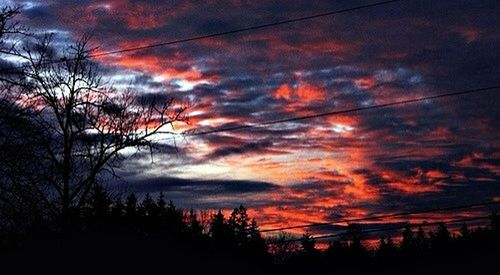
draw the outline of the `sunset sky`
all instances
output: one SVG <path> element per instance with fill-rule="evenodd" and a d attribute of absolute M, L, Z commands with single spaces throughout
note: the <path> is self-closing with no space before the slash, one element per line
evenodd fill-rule
<path fill-rule="evenodd" d="M 165 149 L 151 157 L 148 152 L 136 154 L 125 162 L 119 172 L 121 177 L 108 183 L 115 192 L 156 193 L 162 191 L 180 207 L 202 209 L 231 209 L 243 203 L 265 228 L 335 220 L 341 217 L 360 217 L 375 213 L 388 213 L 414 209 L 449 206 L 477 202 L 500 200 L 500 90 L 380 109 L 280 124 L 264 127 L 176 139 L 177 151 L 171 139 L 160 138 Z M 500 4 L 498 0 L 408 0 L 391 4 L 248 32 L 105 56 L 96 58 L 106 78 L 117 88 L 129 88 L 145 95 L 171 96 L 189 105 L 190 125 L 176 124 L 176 131 L 192 130 L 201 131 L 385 103 L 453 91 L 500 85 Z M 53 32 L 57 43 L 62 45 L 88 33 L 92 33 L 92 44 L 99 47 L 98 52 L 113 51 L 289 19 L 376 2 L 351 0 L 267 1 L 256 0 L 206 1 L 183 0 L 153 1 L 114 0 L 104 1 L 69 0 L 3 1 L 9 4 L 23 6 L 19 20 L 35 32 Z M 416 218 L 424 220 L 441 219 L 445 213 Z M 454 214 L 463 216 L 475 214 L 470 211 Z"/>

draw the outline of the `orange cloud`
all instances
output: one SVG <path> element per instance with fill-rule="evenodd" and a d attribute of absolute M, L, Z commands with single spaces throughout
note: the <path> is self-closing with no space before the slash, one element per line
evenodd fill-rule
<path fill-rule="evenodd" d="M 288 101 L 298 101 L 302 104 L 306 105 L 316 101 L 324 100 L 326 97 L 325 89 L 305 83 L 300 82 L 295 88 L 287 84 L 282 84 L 274 93 L 274 97 L 277 99 L 284 99 Z"/>
<path fill-rule="evenodd" d="M 372 77 L 367 77 L 358 79 L 357 78 L 354 82 L 355 86 L 361 89 L 370 89 L 376 85 L 376 80 Z"/>
<path fill-rule="evenodd" d="M 275 91 L 274 96 L 277 99 L 282 99 L 289 100 L 291 99 L 294 92 L 292 88 L 287 84 L 283 84 Z"/>

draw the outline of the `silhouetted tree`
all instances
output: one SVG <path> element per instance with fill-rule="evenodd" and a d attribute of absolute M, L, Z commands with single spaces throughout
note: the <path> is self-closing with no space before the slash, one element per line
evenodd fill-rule
<path fill-rule="evenodd" d="M 246 249 L 250 252 L 249 253 L 255 257 L 260 258 L 267 258 L 268 256 L 268 248 L 264 239 L 261 234 L 256 220 L 252 218 L 248 231 L 248 244 Z"/>
<path fill-rule="evenodd" d="M 314 254 L 316 253 L 316 249 L 315 247 L 316 243 L 315 239 L 313 239 L 311 234 L 307 233 L 304 233 L 301 240 L 301 246 L 303 251 L 307 254 Z"/>
<path fill-rule="evenodd" d="M 236 246 L 240 247 L 245 245 L 248 241 L 249 233 L 249 218 L 246 209 L 241 204 L 239 207 L 234 209 L 231 214 L 228 220 L 228 226 L 233 236 L 232 238 L 234 241 Z"/>
<path fill-rule="evenodd" d="M 159 211 L 158 207 L 156 203 L 152 198 L 149 193 L 147 193 L 141 204 L 139 208 L 140 215 L 153 218 L 158 217 Z"/>
<path fill-rule="evenodd" d="M 165 218 L 166 214 L 166 209 L 167 205 L 163 192 L 160 192 L 158 199 L 156 205 L 157 203 L 158 211 L 158 215 L 163 218 Z"/>
<path fill-rule="evenodd" d="M 125 209 L 125 215 L 129 218 L 131 218 L 136 217 L 137 213 L 137 199 L 135 195 L 136 194 L 131 194 L 126 198 Z"/>
<path fill-rule="evenodd" d="M 188 230 L 188 226 L 184 221 L 184 214 L 182 210 L 181 209 L 177 209 L 173 202 L 169 200 L 169 202 L 166 209 L 165 215 L 165 222 L 166 228 L 169 232 L 176 233 L 185 232 Z"/>
<path fill-rule="evenodd" d="M 490 218 L 490 225 L 492 229 L 494 234 L 497 238 L 497 240 L 500 239 L 500 217 L 497 212 L 493 212 Z"/>
<path fill-rule="evenodd" d="M 55 215 L 57 210 L 49 199 L 45 197 L 46 188 L 43 184 L 51 169 L 51 165 L 46 160 L 45 156 L 39 153 L 43 150 L 40 141 L 44 141 L 44 137 L 36 136 L 41 129 L 30 120 L 31 111 L 23 108 L 8 98 L 2 98 L 0 93 L 0 218 L 0 227 L 15 227 L 17 231 L 29 226 L 36 220 L 42 219 L 48 215 Z M 38 185 L 33 185 L 33 182 L 38 182 Z"/>
<path fill-rule="evenodd" d="M 19 15 L 20 11 L 20 7 L 10 6 L 2 6 L 0 9 L 0 54 L 7 55 L 12 55 L 14 52 L 15 43 L 17 42 L 16 35 L 28 35 L 27 30 L 20 25 L 18 21 L 15 21 L 15 17 Z"/>
<path fill-rule="evenodd" d="M 40 181 L 30 181 L 30 190 L 40 190 L 37 195 L 54 209 L 56 217 L 60 217 L 63 225 L 67 222 L 71 209 L 81 209 L 86 205 L 93 187 L 104 171 L 114 174 L 114 169 L 125 156 L 120 153 L 126 148 L 156 148 L 151 138 L 158 133 L 170 133 L 169 127 L 175 122 L 185 120 L 184 112 L 186 108 L 174 103 L 173 99 L 164 99 L 139 96 L 131 91 L 120 91 L 105 83 L 97 65 L 90 57 L 95 49 L 89 48 L 89 41 L 86 37 L 64 48 L 54 44 L 53 35 L 41 36 L 25 36 L 22 43 L 13 43 L 8 54 L 15 56 L 21 63 L 16 72 L 0 71 L 0 80 L 3 87 L 2 96 L 17 96 L 23 100 L 17 101 L 20 109 L 31 111 L 29 119 L 40 131 L 36 133 L 41 152 L 50 169 L 36 169 L 43 174 Z M 11 197 L 23 198 L 24 194 L 17 188 L 11 188 Z M 4 19 L 0 15 L 0 26 L 10 26 Z M 2 37 L 8 32 L 2 31 Z M 7 15 L 7 21 L 12 17 Z M 61 62 L 51 62 L 55 59 Z"/>
<path fill-rule="evenodd" d="M 391 237 L 387 236 L 388 237 L 383 237 L 379 240 L 379 244 L 378 249 L 376 254 L 379 260 L 385 264 L 387 262 L 393 260 L 397 252 L 397 249 Z"/>
<path fill-rule="evenodd" d="M 15 48 L 29 34 L 15 19 L 21 10 L 19 7 L 2 6 L 0 10 L 0 56 L 1 64 L 0 73 L 0 218 L 0 229 L 10 227 L 18 231 L 28 229 L 33 223 L 57 212 L 56 208 L 46 196 L 45 178 L 51 174 L 46 172 L 51 168 L 44 155 L 39 153 L 44 148 L 40 145 L 45 141 L 45 137 L 36 135 L 46 129 L 33 122 L 31 118 L 35 111 L 33 108 L 25 108 L 19 103 L 21 98 L 14 83 L 4 81 L 1 75 L 8 73 L 19 73 L 17 68 L 5 60 L 16 54 Z M 34 187 L 33 182 L 40 183 Z"/>
<path fill-rule="evenodd" d="M 347 244 L 350 249 L 355 253 L 363 254 L 365 251 L 365 249 L 361 242 L 362 238 L 361 233 L 362 235 L 361 226 L 358 224 L 349 224 L 347 229 L 346 236 Z"/>
<path fill-rule="evenodd" d="M 198 238 L 203 235 L 203 229 L 199 220 L 198 219 L 196 212 L 192 209 L 189 212 L 188 218 L 189 228 L 191 233 L 193 237 Z"/>
<path fill-rule="evenodd" d="M 291 241 L 295 238 L 291 234 L 284 232 L 279 232 L 278 236 L 269 238 L 268 243 L 270 253 L 273 255 L 275 263 L 279 264 L 283 264 L 287 262 L 294 254 L 296 254 L 299 249 L 297 242 Z"/>
<path fill-rule="evenodd" d="M 414 233 L 413 240 L 413 245 L 414 247 L 421 256 L 427 253 L 429 248 L 429 241 L 425 232 L 422 226 L 419 226 L 417 231 L 415 235 Z"/>
<path fill-rule="evenodd" d="M 124 215 L 125 211 L 125 206 L 122 201 L 120 197 L 118 197 L 113 203 L 112 207 L 111 208 L 111 216 L 116 219 L 119 218 L 120 218 Z"/>
<path fill-rule="evenodd" d="M 400 244 L 400 248 L 403 254 L 407 256 L 412 256 L 415 252 L 415 243 L 414 234 L 412 230 L 410 225 L 406 226 L 402 233 L 402 239 Z"/>
<path fill-rule="evenodd" d="M 92 190 L 92 192 L 90 197 L 89 204 L 88 204 L 91 212 L 90 215 L 96 218 L 102 219 L 108 216 L 111 204 L 112 204 L 112 200 L 110 199 L 108 195 L 100 185 L 96 184 L 95 184 Z"/>
<path fill-rule="evenodd" d="M 438 225 L 438 230 L 434 233 L 430 232 L 431 246 L 432 244 L 434 250 L 440 250 L 446 248 L 450 242 L 451 238 L 451 234 L 444 223 L 442 223 Z"/>
<path fill-rule="evenodd" d="M 462 239 L 467 239 L 469 237 L 470 233 L 470 231 L 468 225 L 465 223 L 463 223 L 460 229 L 460 235 Z"/>
<path fill-rule="evenodd" d="M 231 232 L 229 227 L 225 221 L 225 218 L 221 210 L 217 210 L 219 211 L 213 215 L 210 225 L 209 233 L 216 247 L 224 249 L 227 248 L 232 240 Z"/>

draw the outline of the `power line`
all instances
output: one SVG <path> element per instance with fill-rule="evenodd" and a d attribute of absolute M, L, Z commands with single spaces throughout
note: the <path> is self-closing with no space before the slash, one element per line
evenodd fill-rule
<path fill-rule="evenodd" d="M 294 18 L 275 22 L 257 25 L 225 31 L 219 32 L 187 38 L 164 42 L 152 44 L 144 46 L 134 47 L 120 50 L 112 51 L 91 55 L 91 57 L 98 57 L 102 56 L 115 54 L 120 53 L 140 50 L 176 44 L 199 40 L 232 34 L 262 29 L 291 23 L 304 21 L 333 15 L 338 14 L 345 13 L 368 8 L 399 2 L 405 0 L 392 0 L 388 1 L 384 1 L 368 4 L 337 10 L 301 17 Z"/>
<path fill-rule="evenodd" d="M 298 116 L 287 118 L 262 122 L 254 124 L 249 124 L 230 127 L 222 128 L 200 132 L 185 133 L 180 135 L 189 136 L 200 136 L 222 132 L 226 132 L 254 128 L 258 128 L 276 124 L 305 120 L 317 118 L 352 113 L 375 109 L 385 108 L 387 107 L 415 103 L 424 101 L 450 97 L 485 92 L 495 90 L 500 88 L 500 84 L 492 86 L 460 91 L 444 93 L 431 96 L 420 97 L 411 99 L 398 101 L 387 103 L 341 110 L 326 112 L 303 116 Z"/>
<path fill-rule="evenodd" d="M 474 217 L 452 220 L 448 221 L 428 222 L 419 223 L 413 224 L 407 224 L 395 226 L 381 228 L 369 229 L 360 232 L 363 233 L 372 233 L 379 232 L 390 231 L 407 228 L 408 227 L 412 228 L 417 227 L 423 227 L 434 226 L 444 224 L 467 223 L 465 222 L 478 221 L 492 218 L 489 216 L 480 216 L 478 217 Z M 334 238 L 344 236 L 350 234 L 347 232 L 343 232 L 341 233 L 322 235 L 309 238 L 314 240 L 323 239 Z M 269 244 L 296 242 L 303 240 L 303 238 L 297 238 L 293 239 L 271 239 L 266 242 Z"/>
<path fill-rule="evenodd" d="M 349 8 L 339 9 L 307 16 L 299 17 L 268 23 L 244 27 L 225 31 L 217 32 L 180 39 L 134 47 L 127 48 L 119 50 L 110 51 L 89 55 L 90 58 L 93 58 L 123 53 L 142 50 L 183 43 L 223 36 L 240 33 L 263 29 L 292 23 L 304 21 L 340 14 L 389 4 L 397 2 L 405 1 L 407 0 L 390 0 L 388 1 L 381 1 L 369 4 L 361 5 Z M 49 60 L 42 63 L 45 65 L 64 62 L 73 60 L 71 59 L 62 59 L 60 60 Z M 25 66 L 20 66 L 11 69 L 22 68 Z"/>
<path fill-rule="evenodd" d="M 402 216 L 406 216 L 418 214 L 422 214 L 436 212 L 458 210 L 478 207 L 495 205 L 500 204 L 500 201 L 495 201 L 491 202 L 486 202 L 470 204 L 455 206 L 440 208 L 427 209 L 402 212 L 395 213 L 382 215 L 378 215 L 367 217 L 350 219 L 346 219 L 329 222 L 314 223 L 301 225 L 291 226 L 278 228 L 259 230 L 263 233 L 268 232 L 280 231 L 292 229 L 305 228 L 337 224 L 338 223 L 348 223 L 375 220 L 386 218 L 390 218 Z"/>

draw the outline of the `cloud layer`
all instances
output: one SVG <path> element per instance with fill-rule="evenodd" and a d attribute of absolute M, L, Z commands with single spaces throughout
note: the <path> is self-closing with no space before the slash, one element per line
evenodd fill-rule
<path fill-rule="evenodd" d="M 262 128 L 214 134 L 178 141 L 180 153 L 157 155 L 154 165 L 146 158 L 131 159 L 125 166 L 125 178 L 134 192 L 164 192 L 182 205 L 209 208 L 230 208 L 242 203 L 251 206 L 265 223 L 279 225 L 330 220 L 337 216 L 361 216 L 377 211 L 394 211 L 418 205 L 440 205 L 489 200 L 500 194 L 499 92 L 495 91 L 482 94 L 289 123 Z M 118 87 L 132 87 L 147 96 L 172 96 L 192 103 L 191 125 L 178 125 L 180 130 L 195 129 L 199 131 L 363 106 L 497 84 L 500 73 L 500 22 L 498 1 L 426 1 L 409 1 L 242 34 L 214 38 L 97 58 L 105 73 Z M 72 39 L 92 31 L 94 44 L 101 46 L 100 51 L 117 50 L 301 16 L 364 4 L 370 1 L 141 1 L 110 0 L 106 1 L 26 1 L 21 21 L 41 31 L 56 31 L 60 40 Z"/>

